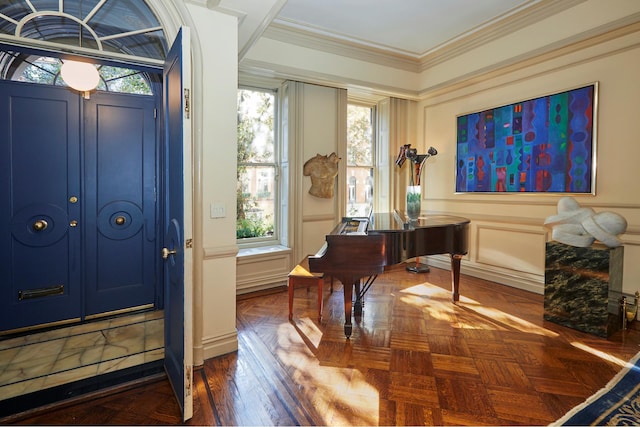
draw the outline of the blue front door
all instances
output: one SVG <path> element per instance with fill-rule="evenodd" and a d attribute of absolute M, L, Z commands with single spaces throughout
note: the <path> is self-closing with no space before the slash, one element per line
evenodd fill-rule
<path fill-rule="evenodd" d="M 103 93 L 91 94 L 90 100 L 84 100 L 83 193 L 84 220 L 82 226 L 85 237 L 83 254 L 85 259 L 84 285 L 87 316 L 133 307 L 155 304 L 156 275 L 161 259 L 158 254 L 158 213 L 155 201 L 158 175 L 157 163 L 156 122 L 154 115 L 154 98 L 149 96 Z"/>
<path fill-rule="evenodd" d="M 0 81 L 0 120 L 4 125 L 0 131 L 0 228 L 0 332 L 65 321 L 83 320 L 88 317 L 138 307 L 156 306 L 161 295 L 158 253 L 158 208 L 156 200 L 157 176 L 159 172 L 153 97 L 121 94 L 95 93 L 87 101 L 66 88 Z"/>
<path fill-rule="evenodd" d="M 0 330 L 7 330 L 60 321 L 79 319 L 82 314 L 81 298 L 82 244 L 80 229 L 76 226 L 81 218 L 80 197 L 80 144 L 78 95 L 60 88 L 0 81 L 0 217 Z"/>
<path fill-rule="evenodd" d="M 165 369 L 181 409 L 184 422 L 193 416 L 192 377 L 193 373 L 192 306 L 192 286 L 190 273 L 192 265 L 190 222 L 184 221 L 190 212 L 190 204 L 184 201 L 188 198 L 190 183 L 191 140 L 190 83 L 191 70 L 190 53 L 190 29 L 182 26 L 166 58 L 163 73 L 163 95 L 165 151 L 166 166 L 164 176 L 165 180 L 164 246 L 161 253 L 165 261 L 164 288 L 165 330 Z"/>

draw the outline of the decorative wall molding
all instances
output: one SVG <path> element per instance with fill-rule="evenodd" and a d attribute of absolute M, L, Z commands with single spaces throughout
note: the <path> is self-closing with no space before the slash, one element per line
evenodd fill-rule
<path fill-rule="evenodd" d="M 554 15 L 583 3 L 586 0 L 565 0 L 561 2 L 550 0 L 545 0 L 517 12 L 497 17 L 495 21 L 478 29 L 474 29 L 463 35 L 431 50 L 421 57 L 420 71 L 424 71 L 436 65 L 440 64 L 495 40 L 502 38 L 525 27 L 532 25 Z"/>
<path fill-rule="evenodd" d="M 335 215 L 331 214 L 325 214 L 321 215 L 306 215 L 302 218 L 304 223 L 315 222 L 322 222 L 329 221 L 333 222 L 335 219 Z"/>
<path fill-rule="evenodd" d="M 583 55 L 586 49 L 640 31 L 640 14 L 633 14 L 623 18 L 557 41 L 548 45 L 460 75 L 455 75 L 448 80 L 417 88 L 414 92 L 405 88 L 373 84 L 369 81 L 359 81 L 358 79 L 341 77 L 306 69 L 299 69 L 269 62 L 258 61 L 244 58 L 239 65 L 241 71 L 248 74 L 269 76 L 352 89 L 367 88 L 380 95 L 416 100 L 425 100 L 454 92 L 500 76 L 509 76 L 513 81 L 518 71 L 578 52 Z M 430 52 L 423 66 L 406 65 L 419 60 L 406 58 L 400 61 L 396 54 L 382 53 L 372 48 L 351 44 L 339 39 L 323 42 L 328 37 L 299 29 L 291 30 L 275 21 L 264 33 L 265 38 L 279 42 L 311 49 L 406 71 L 420 73 L 470 51 L 477 47 L 480 39 L 487 43 L 525 26 L 527 21 L 529 25 L 582 3 L 585 0 L 569 0 L 561 2 L 545 0 L 538 5 L 522 12 L 523 16 L 517 15 L 511 16 L 502 24 L 505 28 L 496 25 L 483 28 L 466 39 L 462 38 L 436 51 Z M 599 56 L 615 54 L 614 51 L 598 52 Z M 528 79 L 535 76 L 528 75 L 522 78 Z M 570 65 L 577 65 L 575 60 Z"/>
<path fill-rule="evenodd" d="M 319 72 L 312 70 L 286 66 L 270 62 L 244 58 L 239 65 L 239 71 L 246 75 L 253 75 L 267 77 L 272 77 L 276 76 L 282 80 L 289 80 L 319 85 L 329 86 L 335 88 L 347 88 L 350 90 L 361 90 L 366 89 L 376 93 L 379 96 L 385 96 L 402 98 L 406 99 L 417 100 L 419 94 L 418 90 L 408 90 L 394 86 L 384 85 L 372 85 L 370 81 L 356 79 Z"/>
<path fill-rule="evenodd" d="M 591 53 L 588 49 L 636 33 L 640 32 L 640 14 L 634 14 L 612 23 L 548 45 L 542 48 L 531 51 L 526 54 L 511 57 L 507 60 L 494 63 L 489 66 L 470 72 L 421 90 L 418 97 L 423 100 L 437 99 L 437 103 L 448 102 L 471 94 L 460 92 L 466 88 L 477 87 L 481 83 L 505 76 L 508 80 L 497 85 L 512 84 L 520 80 L 527 80 L 545 74 L 552 73 L 567 66 L 575 66 L 584 61 L 590 61 L 617 53 L 637 46 L 637 42 L 623 45 L 615 49 L 608 49 Z M 523 77 L 516 73 L 551 61 L 560 58 L 565 58 L 574 53 L 585 56 L 580 60 L 571 60 L 568 65 L 563 63 L 554 65 L 536 74 L 529 73 Z M 486 90 L 495 89 L 496 85 L 489 88 L 483 87 L 472 93 Z"/>
<path fill-rule="evenodd" d="M 544 248 L 548 233 L 545 229 L 524 229 L 521 227 L 507 226 L 497 223 L 492 225 L 480 224 L 472 227 L 474 234 L 471 240 L 475 242 L 472 252 L 472 261 L 479 266 L 483 266 L 492 269 L 499 268 L 505 271 L 511 271 L 514 276 L 544 276 L 544 264 L 534 265 L 531 260 L 536 258 L 531 256 L 532 248 L 537 252 Z"/>
<path fill-rule="evenodd" d="M 281 20 L 275 20 L 264 32 L 263 37 L 303 47 L 321 51 L 332 54 L 341 56 L 412 72 L 419 72 L 419 63 L 417 57 L 369 46 L 363 46 L 362 44 L 333 37 L 290 26 Z"/>
<path fill-rule="evenodd" d="M 204 252 L 204 260 L 215 259 L 219 259 L 224 258 L 235 257 L 239 254 L 239 249 L 238 245 L 230 245 L 226 246 L 214 247 L 209 247 L 203 248 Z"/>
<path fill-rule="evenodd" d="M 282 19 L 275 19 L 264 33 L 264 37 L 334 54 L 412 72 L 421 72 L 461 54 L 471 51 L 479 46 L 503 37 L 526 26 L 534 24 L 553 15 L 576 6 L 586 0 L 564 0 L 560 2 L 553 0 L 542 0 L 517 11 L 497 17 L 494 21 L 479 28 L 474 28 L 466 34 L 449 41 L 429 51 L 418 54 L 386 47 L 366 46 L 361 43 L 303 29 L 295 26 Z"/>

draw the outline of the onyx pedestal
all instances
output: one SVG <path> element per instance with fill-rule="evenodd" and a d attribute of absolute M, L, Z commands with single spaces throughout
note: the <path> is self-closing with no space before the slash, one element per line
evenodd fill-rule
<path fill-rule="evenodd" d="M 621 308 L 623 264 L 624 246 L 610 248 L 604 245 L 596 244 L 586 248 L 572 246 L 556 242 L 546 242 L 545 265 L 544 319 L 578 330 L 606 338 L 620 329 L 622 325 Z"/>

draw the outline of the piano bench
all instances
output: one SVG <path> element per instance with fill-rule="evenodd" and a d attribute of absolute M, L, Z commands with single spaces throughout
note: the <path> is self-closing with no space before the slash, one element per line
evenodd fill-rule
<path fill-rule="evenodd" d="M 293 316 L 293 304 L 294 290 L 296 286 L 306 285 L 308 290 L 311 285 L 317 286 L 318 296 L 318 320 L 321 320 L 322 316 L 323 300 L 323 293 L 324 273 L 314 273 L 309 270 L 308 255 L 301 261 L 300 261 L 288 275 L 288 291 L 289 313 L 289 320 L 292 320 Z M 333 278 L 331 281 L 331 292 L 333 292 Z"/>

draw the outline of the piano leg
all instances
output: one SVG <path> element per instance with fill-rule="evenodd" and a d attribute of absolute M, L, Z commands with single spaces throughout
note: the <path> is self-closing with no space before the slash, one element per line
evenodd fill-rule
<path fill-rule="evenodd" d="M 353 308 L 355 317 L 356 316 L 360 316 L 362 315 L 363 307 L 363 301 L 361 289 L 361 282 L 362 281 L 358 280 L 354 283 L 356 296 L 354 308 Z"/>
<path fill-rule="evenodd" d="M 455 303 L 459 301 L 459 291 L 460 269 L 462 255 L 455 254 L 451 254 L 451 266 L 452 288 L 452 301 Z"/>
<path fill-rule="evenodd" d="M 346 338 L 349 339 L 352 333 L 352 310 L 353 284 L 349 285 L 344 285 L 344 301 L 345 319 L 344 330 Z M 345 283 L 351 283 L 349 282 L 342 282 Z"/>

